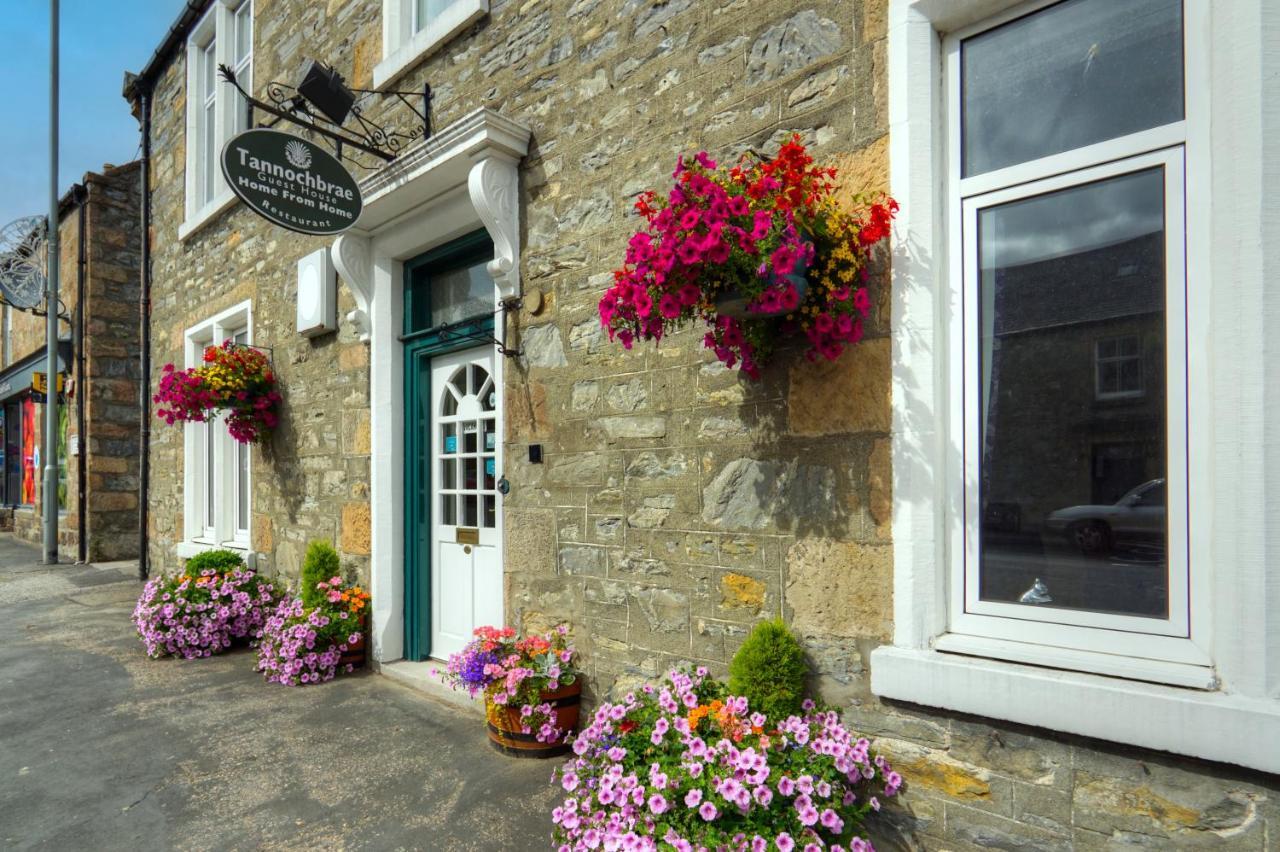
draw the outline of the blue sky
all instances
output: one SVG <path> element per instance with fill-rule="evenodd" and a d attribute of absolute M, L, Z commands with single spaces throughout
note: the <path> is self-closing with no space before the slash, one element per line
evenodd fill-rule
<path fill-rule="evenodd" d="M 61 0 L 61 82 L 59 195 L 89 171 L 99 171 L 104 163 L 123 164 L 139 155 L 139 128 L 120 92 L 124 72 L 141 70 L 182 8 L 181 0 Z M 4 116 L 0 121 L 0 226 L 19 216 L 48 211 L 49 0 L 0 0 L 4 21 L 4 50 L 0 52 L 0 80 L 5 81 Z"/>

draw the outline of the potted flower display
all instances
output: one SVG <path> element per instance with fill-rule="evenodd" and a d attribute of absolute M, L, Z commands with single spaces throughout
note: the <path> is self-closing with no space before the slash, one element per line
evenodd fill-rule
<path fill-rule="evenodd" d="M 200 554 L 188 560 L 181 574 L 155 577 L 147 582 L 133 612 L 133 620 L 149 656 L 156 658 L 169 655 L 190 659 L 210 656 L 256 636 L 277 602 L 273 586 L 246 567 L 238 554 L 225 550 L 215 550 Z"/>
<path fill-rule="evenodd" d="M 720 166 L 704 152 L 677 162 L 674 187 L 665 196 L 644 192 L 634 206 L 646 223 L 629 241 L 623 266 L 614 272 L 614 283 L 599 301 L 600 320 L 611 337 L 630 349 L 636 339 L 657 341 L 677 327 L 700 319 L 707 327 L 704 343 L 723 363 L 755 378 L 782 336 L 803 335 L 808 341 L 808 357 L 836 360 L 845 348 L 859 341 L 871 303 L 867 267 L 873 250 L 887 235 L 898 204 L 890 198 L 862 201 L 853 213 L 840 208 L 835 199 L 837 169 L 817 167 L 797 135 L 769 160 L 750 154 L 731 167 Z"/>
<path fill-rule="evenodd" d="M 568 628 L 561 624 L 549 633 L 518 638 L 512 628 L 479 627 L 474 632 L 475 639 L 460 652 L 451 656 L 443 676 L 446 683 L 466 691 L 473 697 L 484 695 L 489 740 L 496 749 L 520 757 L 545 757 L 565 753 L 567 738 L 577 727 L 581 687 L 575 666 L 576 654 L 568 639 Z"/>
<path fill-rule="evenodd" d="M 746 697 L 731 695 L 703 669 L 671 672 L 661 686 L 647 685 L 616 702 L 602 704 L 571 746 L 575 756 L 556 772 L 566 797 L 551 813 L 560 850 L 612 849 L 741 850 L 871 850 L 871 844 L 858 832 L 862 821 L 881 805 L 878 796 L 893 797 L 903 781 L 881 757 L 872 755 L 868 740 L 853 736 L 841 723 L 836 711 L 820 711 L 806 699 L 800 713 L 773 720 L 753 708 Z"/>
<path fill-rule="evenodd" d="M 267 356 L 257 349 L 228 340 L 220 346 L 205 347 L 201 366 L 178 371 L 172 363 L 165 365 L 154 400 L 159 406 L 155 414 L 170 425 L 176 422 L 204 422 L 219 412 L 225 412 L 228 430 L 233 438 L 240 443 L 260 443 L 278 425 L 281 396 L 277 389 L 275 376 Z"/>
<path fill-rule="evenodd" d="M 351 586 L 340 576 L 338 553 L 326 542 L 317 541 L 310 545 L 303 565 L 300 596 L 286 595 L 263 625 L 258 642 L 259 658 L 257 667 L 268 681 L 289 685 L 313 684 L 331 680 L 340 672 L 349 673 L 364 665 L 366 656 L 366 628 L 371 596 L 358 585 Z"/>

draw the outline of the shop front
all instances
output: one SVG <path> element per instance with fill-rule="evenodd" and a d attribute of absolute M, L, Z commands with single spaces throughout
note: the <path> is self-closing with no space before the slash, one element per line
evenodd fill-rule
<path fill-rule="evenodd" d="M 33 509 L 37 503 L 39 486 L 42 482 L 42 455 L 44 411 L 40 395 L 33 392 L 33 381 L 37 373 L 47 373 L 45 355 L 39 354 L 27 358 L 0 374 L 0 422 L 4 438 L 0 482 L 0 504 L 9 509 Z M 59 479 L 58 498 L 60 511 L 67 511 L 67 442 L 69 418 L 67 406 L 59 407 L 58 446 Z M 59 351 L 58 370 L 63 372 L 70 360 L 70 343 L 64 343 Z M 30 523 L 38 527 L 39 521 L 33 514 Z"/>

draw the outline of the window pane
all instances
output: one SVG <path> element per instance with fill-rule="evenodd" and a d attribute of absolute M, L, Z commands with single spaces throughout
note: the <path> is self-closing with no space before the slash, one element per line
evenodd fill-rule
<path fill-rule="evenodd" d="M 494 309 L 494 284 L 486 268 L 486 263 L 482 262 L 469 267 L 434 274 L 430 277 L 431 289 L 431 317 L 433 325 L 447 324 L 469 318 L 492 313 Z"/>
<path fill-rule="evenodd" d="M 202 59 L 202 76 L 201 87 L 206 101 L 214 97 L 217 78 L 216 49 L 216 40 L 212 40 L 203 48 Z"/>
<path fill-rule="evenodd" d="M 1177 121 L 1183 118 L 1182 25 L 1180 0 L 1067 0 L 963 41 L 962 46 L 962 157 L 965 177 Z"/>
<path fill-rule="evenodd" d="M 234 61 L 237 66 L 249 55 L 252 49 L 252 2 L 244 2 L 236 12 L 235 20 Z"/>
<path fill-rule="evenodd" d="M 205 528 L 211 528 L 215 527 L 215 470 L 213 431 L 216 424 L 214 421 L 208 421 L 202 426 L 204 453 L 206 458 L 205 485 Z"/>
<path fill-rule="evenodd" d="M 455 0 L 416 0 L 415 7 L 415 31 L 425 28 L 428 24 L 442 13 Z"/>
<path fill-rule="evenodd" d="M 237 478 L 237 517 L 236 530 L 242 532 L 247 532 L 249 528 L 249 462 L 250 456 L 249 445 L 235 442 L 237 462 L 236 470 Z"/>
<path fill-rule="evenodd" d="M 987 208 L 978 216 L 978 301 L 981 434 L 979 591 L 981 600 L 1165 618 L 1168 609 L 1167 536 L 1164 502 L 1140 501 L 1134 495 L 1163 486 L 1166 469 L 1164 202 L 1162 167 Z M 1137 380 L 1119 343 L 1100 348 L 1099 340 L 1124 337 L 1141 341 L 1148 394 L 1099 400 L 1101 393 L 1126 391 Z M 1096 352 L 1117 352 L 1112 360 L 1095 364 Z M 1124 266 L 1137 267 L 1134 274 L 1119 274 Z"/>
<path fill-rule="evenodd" d="M 207 202 L 213 199 L 216 176 L 218 149 L 216 137 L 215 112 L 216 105 L 212 103 L 206 107 L 203 122 L 204 149 L 202 153 L 202 192 L 201 202 Z"/>

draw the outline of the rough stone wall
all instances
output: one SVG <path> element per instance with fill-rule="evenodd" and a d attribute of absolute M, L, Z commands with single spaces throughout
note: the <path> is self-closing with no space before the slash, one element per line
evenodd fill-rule
<path fill-rule="evenodd" d="M 368 491 L 369 469 L 368 347 L 360 343 L 344 320 L 338 333 L 307 340 L 296 333 L 296 262 L 307 253 L 329 245 L 333 240 L 290 233 L 236 205 L 181 242 L 176 231 L 184 220 L 186 73 L 185 52 L 179 49 L 156 83 L 152 109 L 152 366 L 148 392 L 153 394 L 165 363 L 184 366 L 184 331 L 243 301 L 252 300 L 253 345 L 268 349 L 284 398 L 282 424 L 268 444 L 254 447 L 251 456 L 251 547 L 260 570 L 296 578 L 308 542 L 325 538 L 339 548 L 345 566 L 367 582 L 370 544 Z M 317 3 L 300 0 L 255 0 L 254 79 L 264 86 L 269 79 L 292 80 L 306 57 L 318 57 L 348 67 L 356 35 L 380 29 L 380 3 Z M 180 565 L 175 546 L 184 539 L 183 426 L 169 426 L 153 418 L 150 448 L 149 553 L 154 573 L 172 571 Z M 343 316 L 355 306 L 348 289 L 339 287 L 338 314 Z"/>
<path fill-rule="evenodd" d="M 138 513 L 138 270 L 140 243 L 138 165 L 134 163 L 85 175 L 85 244 L 84 297 L 85 373 L 77 376 L 75 358 L 67 367 L 75 378 L 75 395 L 67 401 L 69 442 L 79 435 L 79 453 L 84 454 L 86 481 L 86 558 L 91 561 L 110 561 L 136 556 Z M 78 271 L 80 215 L 69 194 L 63 200 L 59 230 L 60 300 L 68 316 L 75 318 L 79 302 Z M 11 311 L 10 364 L 44 350 L 45 319 L 28 313 Z M 65 555 L 78 547 L 80 522 L 78 506 L 79 458 L 68 454 L 67 501 L 59 523 L 59 546 Z M 38 471 L 36 506 L 14 510 L 14 533 L 28 541 L 42 540 L 43 474 Z M 73 336 L 71 324 L 61 322 L 59 332 L 64 339 Z M 85 405 L 85 433 L 78 434 L 80 407 Z M 41 405 L 39 441 L 43 451 L 43 409 Z"/>
<path fill-rule="evenodd" d="M 870 695 L 866 655 L 891 635 L 889 334 L 885 269 L 877 272 L 879 298 L 867 340 L 835 364 L 809 364 L 797 351 L 781 352 L 760 383 L 750 383 L 710 360 L 695 330 L 626 353 L 601 335 L 595 305 L 635 223 L 628 209 L 637 191 L 666 183 L 676 154 L 704 148 L 723 160 L 750 148 L 768 152 L 792 131 L 801 133 L 819 155 L 845 167 L 848 191 L 882 189 L 888 180 L 884 0 L 694 2 L 690 0 L 495 0 L 490 15 L 394 84 L 405 90 L 432 83 L 437 129 L 484 105 L 533 128 L 532 152 L 522 165 L 523 282 L 531 306 L 508 330 L 527 355 L 507 368 L 506 596 L 510 622 L 529 629 L 567 618 L 589 662 L 588 689 L 597 694 L 655 675 L 675 661 L 700 661 L 721 672 L 754 620 L 782 613 L 806 639 L 821 691 L 898 762 L 909 783 L 892 815 L 887 848 L 1012 849 L 1225 843 L 1258 850 L 1274 839 L 1276 788 L 1230 769 L 936 712 L 886 706 Z M 155 111 L 155 364 L 181 357 L 182 329 L 244 298 L 254 298 L 256 343 L 272 347 L 287 399 L 286 424 L 266 452 L 254 451 L 254 548 L 285 574 L 294 571 L 307 538 L 337 537 L 347 563 L 365 571 L 368 548 L 368 356 L 344 321 L 340 333 L 310 343 L 293 334 L 293 263 L 324 242 L 289 234 L 236 207 L 183 244 L 175 236 L 182 217 L 184 64 L 178 56 L 159 83 Z M 304 56 L 322 57 L 364 87 L 381 53 L 380 1 L 257 0 L 255 79 L 288 78 Z M 169 569 L 182 533 L 181 430 L 158 426 L 153 442 L 152 557 Z M 527 462 L 530 444 L 544 446 L 544 464 Z"/>
<path fill-rule="evenodd" d="M 138 551 L 140 353 L 139 322 L 141 231 L 139 165 L 135 163 L 86 178 L 88 197 L 86 212 L 85 371 L 81 394 L 86 416 L 81 452 L 85 455 L 87 558 L 91 561 L 109 561 L 137 557 Z"/>

